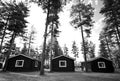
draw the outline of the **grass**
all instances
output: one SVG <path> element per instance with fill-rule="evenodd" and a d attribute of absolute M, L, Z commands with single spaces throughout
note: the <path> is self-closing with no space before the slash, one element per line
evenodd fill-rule
<path fill-rule="evenodd" d="M 120 73 L 97 73 L 89 72 L 91 73 L 79 72 L 66 72 L 68 73 L 64 72 L 55 72 L 51 73 L 45 72 L 45 75 L 43 76 L 41 76 L 40 77 L 39 72 L 21 72 L 17 73 L 11 72 L 7 72 L 5 73 L 0 73 L 0 81 L 120 81 Z"/>

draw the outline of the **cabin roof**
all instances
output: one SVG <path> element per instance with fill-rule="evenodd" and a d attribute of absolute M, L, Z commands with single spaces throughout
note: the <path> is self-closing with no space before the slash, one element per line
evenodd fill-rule
<path fill-rule="evenodd" d="M 39 62 L 39 60 L 28 56 L 23 54 L 20 54 L 13 56 L 9 58 L 9 59 L 19 56 L 23 56 L 32 60 L 38 60 Z"/>
<path fill-rule="evenodd" d="M 59 56 L 52 58 L 55 59 L 62 57 L 65 57 L 70 59 L 75 60 L 74 58 L 63 55 L 61 55 Z"/>
<path fill-rule="evenodd" d="M 90 58 L 92 59 L 86 61 L 89 62 L 102 58 L 109 61 L 112 61 L 104 57 L 99 56 L 101 57 Z M 84 60 L 83 62 L 85 62 Z"/>

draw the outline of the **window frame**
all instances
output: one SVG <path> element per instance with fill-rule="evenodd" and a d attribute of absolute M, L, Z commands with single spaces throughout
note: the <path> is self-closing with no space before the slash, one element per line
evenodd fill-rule
<path fill-rule="evenodd" d="M 38 67 L 38 61 L 35 61 L 35 67 Z"/>
<path fill-rule="evenodd" d="M 67 61 L 65 60 L 59 60 L 59 67 L 67 67 Z M 61 65 L 62 62 L 66 63 L 63 65 Z"/>
<path fill-rule="evenodd" d="M 98 62 L 98 67 L 101 68 L 106 68 L 105 62 Z M 99 65 L 102 63 L 102 66 Z"/>
<path fill-rule="evenodd" d="M 15 67 L 23 67 L 24 63 L 24 60 L 16 60 Z M 18 65 L 18 61 L 19 62 L 22 61 L 22 64 L 20 65 Z"/>

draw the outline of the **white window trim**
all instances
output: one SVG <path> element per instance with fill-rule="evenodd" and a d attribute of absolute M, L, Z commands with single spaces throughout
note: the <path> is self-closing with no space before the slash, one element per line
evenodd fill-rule
<path fill-rule="evenodd" d="M 23 67 L 24 63 L 24 60 L 16 60 L 15 67 Z M 22 61 L 22 65 L 18 65 L 17 61 L 18 62 L 21 61 Z"/>
<path fill-rule="evenodd" d="M 98 67 L 101 68 L 106 68 L 105 62 L 98 62 Z M 103 65 L 103 67 L 100 66 L 100 63 L 104 64 Z"/>
<path fill-rule="evenodd" d="M 59 63 L 59 67 L 67 67 L 67 61 L 65 60 L 60 60 Z M 64 62 L 66 64 L 64 66 L 60 64 L 62 63 L 60 62 Z"/>
<path fill-rule="evenodd" d="M 38 61 L 35 61 L 35 67 L 38 67 Z"/>

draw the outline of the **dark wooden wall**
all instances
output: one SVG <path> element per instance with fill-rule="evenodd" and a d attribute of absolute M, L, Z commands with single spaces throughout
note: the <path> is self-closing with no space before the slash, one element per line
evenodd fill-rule
<path fill-rule="evenodd" d="M 52 60 L 52 71 L 61 72 L 74 72 L 75 70 L 74 64 L 74 60 L 63 56 Z M 59 67 L 59 61 L 61 60 L 66 60 L 67 64 L 67 67 Z"/>

